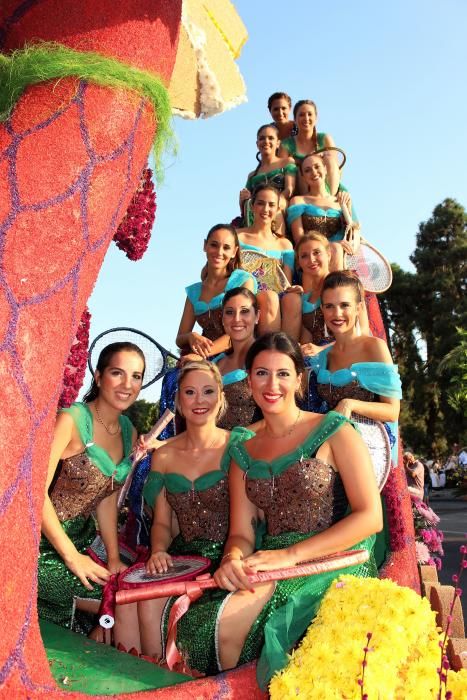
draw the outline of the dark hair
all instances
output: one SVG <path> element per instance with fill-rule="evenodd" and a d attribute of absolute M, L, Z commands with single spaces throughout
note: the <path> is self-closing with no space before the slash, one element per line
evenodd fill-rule
<path fill-rule="evenodd" d="M 234 258 L 230 260 L 227 266 L 227 270 L 229 275 L 236 269 L 241 268 L 240 242 L 239 241 L 237 232 L 235 228 L 230 224 L 216 224 L 209 230 L 205 240 L 205 243 L 209 241 L 210 237 L 215 233 L 220 230 L 226 230 L 230 232 L 234 239 L 235 246 L 237 250 Z M 203 271 L 206 270 L 206 265 L 203 269 Z"/>
<path fill-rule="evenodd" d="M 257 299 L 255 294 L 245 287 L 239 287 L 241 286 L 230 289 L 226 292 L 223 298 L 222 303 L 222 311 L 229 300 L 237 296 L 242 296 L 250 301 L 257 314 L 259 308 Z"/>
<path fill-rule="evenodd" d="M 292 103 L 290 96 L 287 93 L 283 92 L 274 92 L 268 99 L 268 101 L 267 106 L 269 111 L 271 111 L 272 105 L 272 103 L 276 100 L 281 99 L 285 99 L 288 103 L 290 108 Z"/>
<path fill-rule="evenodd" d="M 312 100 L 306 99 L 304 100 L 300 100 L 294 105 L 293 112 L 294 119 L 295 123 L 298 111 L 303 105 L 309 105 L 313 107 L 317 116 L 318 113 L 317 106 Z M 313 130 L 312 139 L 313 151 L 317 150 L 318 146 L 318 141 L 316 123 Z"/>
<path fill-rule="evenodd" d="M 251 197 L 251 201 L 253 205 L 256 200 L 258 195 L 260 191 L 268 190 L 273 192 L 277 195 L 278 203 L 280 199 L 280 192 L 275 185 L 266 183 L 267 184 L 262 184 L 257 186 L 253 191 Z"/>
<path fill-rule="evenodd" d="M 269 124 L 264 124 L 258 128 L 257 133 L 257 138 L 258 138 L 261 131 L 267 128 L 269 128 L 274 129 L 277 133 L 278 137 L 279 135 L 279 130 L 277 126 L 273 123 L 267 123 Z"/>
<path fill-rule="evenodd" d="M 326 165 L 321 155 L 315 152 L 311 152 L 307 154 L 300 160 L 299 167 L 301 175 L 303 175 L 303 165 L 306 160 L 311 157 L 315 157 L 320 159 L 323 164 L 323 165 L 326 170 Z"/>
<path fill-rule="evenodd" d="M 261 131 L 267 128 L 275 129 L 278 139 L 279 137 L 279 130 L 277 126 L 273 123 L 271 124 L 262 124 L 257 131 L 257 140 L 261 132 Z M 258 164 L 254 172 L 253 173 L 253 177 L 257 174 L 262 162 L 260 155 L 260 151 L 257 151 L 256 155 L 256 159 Z M 278 147 L 275 152 L 276 156 L 278 155 Z"/>
<path fill-rule="evenodd" d="M 111 365 L 112 357 L 119 352 L 135 352 L 143 361 L 143 378 L 146 365 L 145 356 L 141 349 L 136 344 L 129 342 L 116 342 L 108 345 L 101 350 L 94 373 L 91 386 L 84 396 L 82 400 L 85 404 L 95 400 L 99 395 L 99 388 L 96 381 L 95 373 L 98 372 L 102 375 L 106 368 Z"/>
<path fill-rule="evenodd" d="M 294 105 L 293 112 L 294 119 L 296 119 L 297 114 L 299 109 L 304 105 L 308 105 L 312 106 L 315 110 L 315 111 L 317 115 L 317 107 L 315 103 L 312 100 L 308 99 L 304 99 L 300 100 Z"/>
<path fill-rule="evenodd" d="M 340 270 L 332 272 L 325 277 L 322 288 L 321 297 L 323 300 L 324 292 L 329 289 L 335 289 L 341 287 L 353 287 L 357 301 L 360 302 L 364 299 L 364 291 L 360 280 L 351 270 Z"/>
<path fill-rule="evenodd" d="M 287 355 L 293 361 L 297 374 L 302 374 L 305 369 L 302 352 L 299 344 L 284 332 L 268 332 L 256 340 L 249 349 L 246 356 L 245 363 L 246 370 L 250 373 L 255 359 L 258 354 L 264 351 L 275 351 Z"/>

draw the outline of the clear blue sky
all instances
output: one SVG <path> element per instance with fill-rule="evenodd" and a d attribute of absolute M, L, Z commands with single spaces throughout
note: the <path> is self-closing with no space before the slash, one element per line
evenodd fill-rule
<path fill-rule="evenodd" d="M 133 326 L 147 332 L 168 348 L 175 349 L 175 337 L 185 297 L 184 286 L 198 280 L 203 261 L 202 244 L 207 230 L 215 223 L 229 221 L 237 214 L 238 192 L 255 163 L 255 136 L 258 125 L 268 121 L 267 98 L 274 91 L 287 91 L 293 99 L 312 98 L 319 110 L 319 130 L 329 132 L 349 156 L 342 180 L 350 190 L 363 227 L 363 235 L 403 268 L 408 269 L 418 227 L 444 198 L 453 197 L 466 206 L 467 184 L 467 76 L 467 0 L 393 0 L 384 3 L 377 0 L 334 0 L 333 4 L 308 0 L 238 0 L 234 3 L 250 34 L 238 63 L 247 85 L 248 103 L 215 118 L 197 121 L 173 120 L 181 148 L 175 162 L 168 163 L 164 185 L 157 189 L 158 211 L 149 249 L 141 262 L 130 262 L 112 243 L 89 304 L 92 315 L 91 337 L 111 326 Z M 155 400 L 158 388 L 142 393 L 141 398 Z"/>

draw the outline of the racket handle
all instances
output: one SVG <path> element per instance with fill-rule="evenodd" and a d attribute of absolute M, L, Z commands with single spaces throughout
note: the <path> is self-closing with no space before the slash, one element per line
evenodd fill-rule
<path fill-rule="evenodd" d="M 342 212 L 347 226 L 349 226 L 353 224 L 352 216 L 351 215 L 346 204 L 342 202 L 341 206 Z"/>
<path fill-rule="evenodd" d="M 132 461 L 132 465 L 130 470 L 120 491 L 118 498 L 117 508 L 120 509 L 124 502 L 130 487 L 135 469 L 138 463 L 147 453 L 147 449 L 135 448 L 130 455 Z M 174 413 L 167 408 L 164 413 L 146 435 L 146 438 L 157 438 L 157 437 L 174 417 Z"/>
<path fill-rule="evenodd" d="M 293 567 L 256 573 L 248 576 L 251 584 L 308 576 L 358 565 L 366 562 L 369 558 L 369 552 L 364 549 L 359 550 L 351 550 L 330 555 L 314 561 L 306 562 Z M 201 578 L 191 581 L 162 583 L 153 583 L 129 589 L 125 589 L 117 591 L 115 599 L 117 605 L 127 604 L 150 599 L 184 595 L 191 589 L 195 588 L 205 590 L 219 587 L 212 577 Z"/>

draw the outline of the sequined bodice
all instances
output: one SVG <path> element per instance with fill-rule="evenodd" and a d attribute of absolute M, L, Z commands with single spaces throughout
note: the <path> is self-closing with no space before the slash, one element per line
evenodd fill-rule
<path fill-rule="evenodd" d="M 323 531 L 344 516 L 348 503 L 344 488 L 339 474 L 329 465 L 316 458 L 305 458 L 293 462 L 280 474 L 268 479 L 254 479 L 246 475 L 246 486 L 248 498 L 265 513 L 268 534 L 277 535 L 286 532 L 299 532 L 305 534 L 314 531 Z"/>
<path fill-rule="evenodd" d="M 340 217 L 338 217 L 311 215 L 304 213 L 302 215 L 302 222 L 305 233 L 312 231 L 317 231 L 323 234 L 329 239 L 342 231 L 342 222 Z"/>
<path fill-rule="evenodd" d="M 328 383 L 318 383 L 318 392 L 321 398 L 326 401 L 331 410 L 335 408 L 340 401 L 346 398 L 350 398 L 367 402 L 373 402 L 377 400 L 375 394 L 361 387 L 357 381 L 355 380 L 343 386 L 338 386 Z"/>
<path fill-rule="evenodd" d="M 257 420 L 256 416 L 258 409 L 251 395 L 247 380 L 246 378 L 240 381 L 233 382 L 224 386 L 224 392 L 227 402 L 228 407 L 226 413 L 217 423 L 218 427 L 230 430 L 234 427 L 239 426 L 246 426 Z"/>
<path fill-rule="evenodd" d="M 197 316 L 196 315 L 196 320 L 203 330 L 203 335 L 213 341 L 224 335 L 224 329 L 222 323 L 222 308 L 215 308 Z"/>
<path fill-rule="evenodd" d="M 59 466 L 59 473 L 50 490 L 50 498 L 60 521 L 63 522 L 78 516 L 88 517 L 102 500 L 121 486 L 118 482 L 102 473 L 90 460 L 85 451 L 81 453 L 62 460 Z"/>
<path fill-rule="evenodd" d="M 166 492 L 167 501 L 177 516 L 181 534 L 185 541 L 189 541 L 197 539 L 206 539 L 218 542 L 224 542 L 228 536 L 229 517 L 228 519 L 229 507 L 228 480 L 227 476 L 213 486 L 203 490 L 191 490 L 187 492 L 179 493 Z"/>
<path fill-rule="evenodd" d="M 310 312 L 302 314 L 302 322 L 304 327 L 308 330 L 311 335 L 311 342 L 316 345 L 332 342 L 333 336 L 328 330 L 326 335 L 325 330 L 324 317 L 321 309 L 319 306 L 318 308 Z"/>

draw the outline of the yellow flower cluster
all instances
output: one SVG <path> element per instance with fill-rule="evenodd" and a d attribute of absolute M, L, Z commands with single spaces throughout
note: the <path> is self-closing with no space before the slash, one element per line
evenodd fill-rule
<path fill-rule="evenodd" d="M 428 602 L 409 588 L 401 587 L 389 580 L 367 579 L 350 576 L 343 576 L 332 584 L 324 598 L 317 616 L 307 632 L 300 646 L 292 653 L 288 666 L 273 678 L 270 684 L 270 700 L 361 700 L 362 689 L 357 681 L 361 679 L 364 648 L 368 646 L 363 690 L 370 700 L 437 700 L 439 690 L 438 670 L 441 660 L 439 641 L 443 640 L 436 627 L 435 616 Z M 452 693 L 452 700 L 460 700 L 467 697 L 467 672 L 448 673 L 448 688 Z M 367 641 L 367 633 L 371 633 L 371 640 Z"/>

